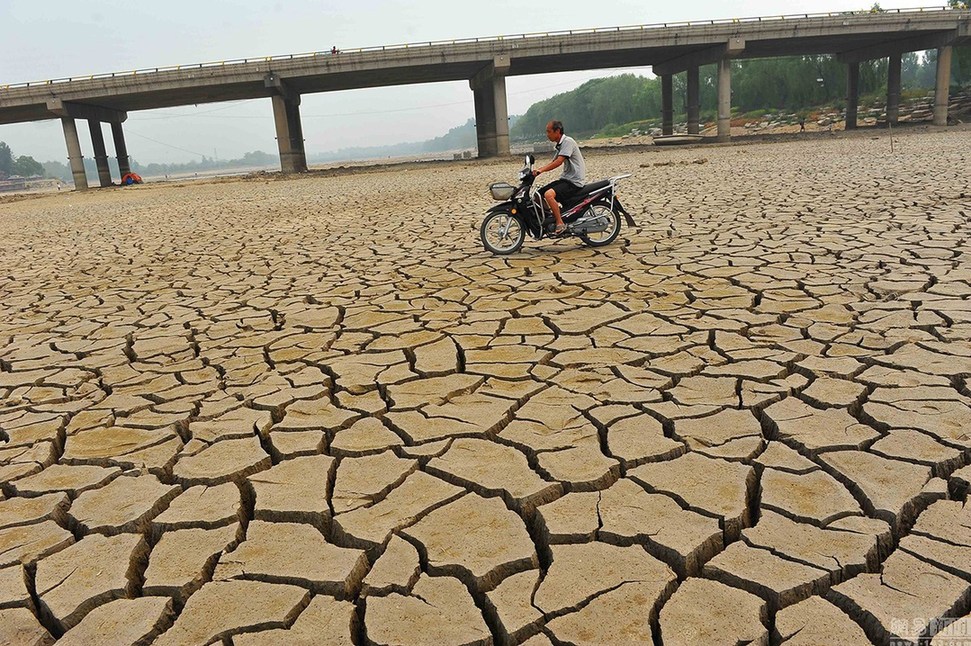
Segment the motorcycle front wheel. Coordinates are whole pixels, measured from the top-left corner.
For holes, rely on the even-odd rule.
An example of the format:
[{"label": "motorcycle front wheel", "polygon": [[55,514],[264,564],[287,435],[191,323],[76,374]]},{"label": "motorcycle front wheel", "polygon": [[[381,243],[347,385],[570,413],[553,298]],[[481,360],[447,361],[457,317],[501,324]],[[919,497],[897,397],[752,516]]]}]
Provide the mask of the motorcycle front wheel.
[{"label": "motorcycle front wheel", "polygon": [[581,239],[586,245],[592,247],[600,247],[605,246],[613,242],[619,236],[621,225],[621,221],[620,214],[611,210],[607,204],[595,204],[590,207],[594,217],[607,217],[609,221],[609,225],[604,231],[579,235]]},{"label": "motorcycle front wheel", "polygon": [[486,215],[480,227],[480,238],[486,250],[498,255],[507,255],[519,251],[525,240],[525,229],[519,220],[507,212],[493,212]]}]

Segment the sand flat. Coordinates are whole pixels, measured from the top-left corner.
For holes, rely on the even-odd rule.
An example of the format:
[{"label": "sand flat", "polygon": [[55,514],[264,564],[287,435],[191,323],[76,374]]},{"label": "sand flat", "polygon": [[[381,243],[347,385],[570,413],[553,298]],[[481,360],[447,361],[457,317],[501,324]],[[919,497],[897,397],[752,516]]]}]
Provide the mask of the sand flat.
[{"label": "sand flat", "polygon": [[[934,532],[894,548],[928,509],[949,495],[947,478],[968,463],[971,437],[971,265],[966,246],[971,227],[970,128],[895,130],[869,130],[768,142],[671,148],[587,146],[588,181],[631,171],[619,195],[638,223],[607,248],[592,251],[573,240],[530,242],[510,257],[491,256],[477,240],[490,182],[514,180],[521,158],[408,164],[96,190],[0,202],[0,490],[7,499],[66,491],[43,472],[98,468],[126,473],[90,486],[116,489],[149,479],[182,491],[196,485],[239,488],[241,527],[224,552],[199,561],[174,616],[146,623],[147,639],[191,633],[224,640],[241,633],[305,636],[311,593],[358,604],[358,612],[319,624],[321,641],[359,644],[366,633],[406,641],[453,633],[474,642],[581,639],[591,625],[602,634],[676,641],[711,630],[709,609],[736,638],[768,639],[779,611],[795,626],[823,607],[834,639],[905,640],[934,634],[935,617],[967,611],[968,550],[946,530],[967,526],[967,514],[943,508]],[[2,551],[28,556],[35,523],[59,524],[84,545],[96,535],[144,534],[146,550],[126,550],[110,568],[136,599],[154,546],[168,530],[211,529],[205,506],[183,510],[188,524],[153,523],[176,496],[119,502],[138,513],[139,523],[73,526],[79,496],[90,514],[125,513],[126,509],[89,509],[100,497],[74,487],[61,514],[12,520]],[[282,463],[318,455],[327,466],[291,487],[321,504],[315,515],[255,519],[252,481],[271,481]],[[721,534],[703,543],[685,580],[685,555],[650,527],[636,498],[602,494],[633,489],[667,502],[671,523],[701,517]],[[415,546],[421,571],[362,596],[360,584],[391,541]],[[566,599],[540,616],[529,593],[576,568],[555,560],[583,552],[598,555]],[[361,553],[352,584],[322,587],[292,568],[354,547]],[[820,576],[787,543],[801,525],[851,551]],[[42,608],[36,620],[56,636],[119,596],[91,589],[66,623]],[[287,548],[247,542],[245,529],[303,522],[309,539]],[[468,564],[494,546],[489,533],[521,537],[522,551],[481,576]],[[1,577],[0,607],[32,611],[18,570]],[[112,444],[78,457],[64,446],[87,445],[112,428],[130,429],[137,442]],[[265,618],[223,612],[244,590],[267,598]],[[66,542],[23,560],[27,577],[53,569]],[[355,540],[349,515],[365,515],[383,528],[372,541]],[[435,523],[459,508],[470,542],[454,531],[439,541]],[[650,563],[667,583],[648,588],[625,563]],[[348,468],[383,462],[410,466],[342,478]],[[540,495],[523,505],[507,461]],[[450,465],[467,445],[493,464]],[[630,531],[602,531],[604,513],[629,520]],[[417,618],[399,635],[391,618],[402,607]],[[664,463],[711,465],[681,476]],[[934,579],[951,583],[923,594]],[[334,504],[335,491],[355,505]],[[422,616],[443,624],[422,629]],[[643,448],[663,440],[663,452]],[[713,606],[703,590],[721,595]]]}]

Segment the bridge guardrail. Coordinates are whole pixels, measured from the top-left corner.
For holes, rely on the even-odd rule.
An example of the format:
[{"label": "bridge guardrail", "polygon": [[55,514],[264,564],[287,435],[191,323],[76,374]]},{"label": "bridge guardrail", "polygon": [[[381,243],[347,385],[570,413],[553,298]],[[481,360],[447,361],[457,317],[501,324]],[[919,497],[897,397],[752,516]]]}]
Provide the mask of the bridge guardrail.
[{"label": "bridge guardrail", "polygon": [[323,51],[295,54],[257,57],[139,69],[133,70],[0,85],[0,89],[9,89],[51,85],[76,81],[135,76],[142,74],[240,65],[258,62],[267,62],[341,55],[448,45],[512,41],[531,38],[639,31],[677,27],[689,27],[707,25],[725,25],[816,18],[826,18],[880,14],[892,15],[916,13],[945,12],[961,12],[965,10],[943,7],[919,7],[875,11],[869,10],[816,13],[790,14],[775,16],[668,22],[650,24],[526,33],[522,34],[409,43],[348,49],[337,52]]}]

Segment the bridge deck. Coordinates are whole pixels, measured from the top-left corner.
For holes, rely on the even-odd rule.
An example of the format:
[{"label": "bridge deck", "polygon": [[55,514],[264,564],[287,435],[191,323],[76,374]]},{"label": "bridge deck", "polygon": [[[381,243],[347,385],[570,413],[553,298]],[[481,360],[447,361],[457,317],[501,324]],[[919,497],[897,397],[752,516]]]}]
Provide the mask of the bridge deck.
[{"label": "bridge deck", "polygon": [[647,65],[679,65],[679,61],[700,60],[719,55],[726,43],[735,42],[732,58],[755,58],[788,55],[857,53],[874,58],[891,53],[971,42],[971,11],[931,10],[876,13],[851,13],[638,26],[377,47],[336,53],[323,52],[95,75],[84,77],[0,86],[0,124],[56,118],[47,105],[51,98],[126,112],[183,105],[268,97],[274,92],[263,81],[270,72],[284,82],[289,90],[300,94],[372,87],[472,79],[498,56],[509,57],[508,76]]}]

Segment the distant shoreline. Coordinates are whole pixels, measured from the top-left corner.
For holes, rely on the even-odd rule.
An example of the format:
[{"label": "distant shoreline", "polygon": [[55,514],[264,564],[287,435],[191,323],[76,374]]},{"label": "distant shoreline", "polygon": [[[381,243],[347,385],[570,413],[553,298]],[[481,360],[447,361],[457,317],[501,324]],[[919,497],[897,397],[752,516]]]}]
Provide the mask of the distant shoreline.
[{"label": "distant shoreline", "polygon": [[[971,129],[971,122],[948,126],[933,126],[928,121],[899,125],[891,129],[870,125],[847,131],[839,124],[832,129],[807,126],[807,131],[800,132],[797,126],[786,126],[754,133],[741,127],[732,127],[732,141],[718,144],[711,138],[702,142],[663,147],[655,146],[650,135],[587,139],[579,141],[582,148],[603,155],[640,149],[646,152],[662,154],[676,149],[702,149],[715,146],[752,145],[836,137],[844,138],[886,136],[915,136],[925,132],[945,130],[958,132]],[[147,183],[172,185],[209,180],[214,181],[290,180],[306,177],[341,175],[395,168],[411,164],[470,163],[478,164],[507,163],[510,157],[519,157],[533,150],[533,144],[515,145],[509,156],[485,159],[471,158],[454,159],[455,151],[326,163],[310,165],[307,173],[282,175],[277,166],[231,168],[198,172],[143,177]],[[41,189],[0,193],[0,203],[8,203],[48,195],[52,193],[73,191],[69,184],[60,183],[60,190],[55,186],[60,180],[45,179],[36,181],[48,185]],[[549,153],[537,152],[540,157]]]}]

